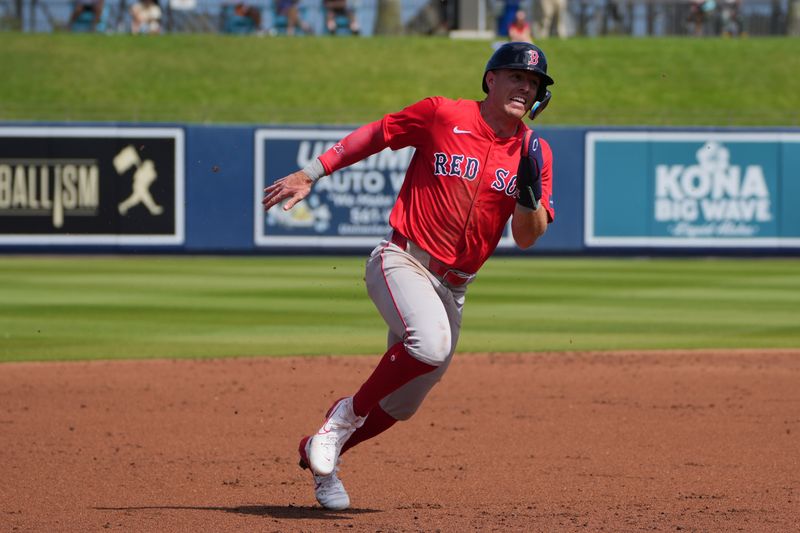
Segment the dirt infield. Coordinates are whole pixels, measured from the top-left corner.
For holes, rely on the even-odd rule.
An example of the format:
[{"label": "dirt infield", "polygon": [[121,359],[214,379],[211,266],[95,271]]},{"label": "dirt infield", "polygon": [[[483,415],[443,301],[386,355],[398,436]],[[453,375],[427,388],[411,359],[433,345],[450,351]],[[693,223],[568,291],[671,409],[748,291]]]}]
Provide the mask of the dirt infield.
[{"label": "dirt infield", "polygon": [[770,351],[504,355],[458,355],[447,375],[415,418],[345,454],[341,476],[349,490],[354,507],[342,512],[326,512],[315,503],[309,474],[296,466],[296,445],[301,435],[315,430],[331,400],[356,389],[378,359],[370,357],[145,361],[0,365],[0,531],[336,531],[800,531],[800,351]]}]

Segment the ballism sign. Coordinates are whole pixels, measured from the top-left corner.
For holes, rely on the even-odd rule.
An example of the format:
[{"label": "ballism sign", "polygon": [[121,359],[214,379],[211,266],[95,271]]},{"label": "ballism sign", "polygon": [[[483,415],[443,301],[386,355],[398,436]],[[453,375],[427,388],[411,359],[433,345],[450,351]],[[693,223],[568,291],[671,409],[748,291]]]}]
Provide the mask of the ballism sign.
[{"label": "ballism sign", "polygon": [[183,244],[183,131],[179,129],[90,127],[84,128],[36,127],[0,128],[0,244]]},{"label": "ballism sign", "polygon": [[592,247],[800,247],[800,218],[791,198],[800,198],[800,135],[775,133],[621,132],[589,132],[586,138],[586,164],[585,245]]}]

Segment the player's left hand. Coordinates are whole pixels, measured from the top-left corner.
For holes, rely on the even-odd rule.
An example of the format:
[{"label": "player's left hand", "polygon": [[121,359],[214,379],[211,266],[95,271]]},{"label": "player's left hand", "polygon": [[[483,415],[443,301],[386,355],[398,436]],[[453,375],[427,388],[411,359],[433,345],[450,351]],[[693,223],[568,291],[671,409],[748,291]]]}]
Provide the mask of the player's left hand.
[{"label": "player's left hand", "polygon": [[283,178],[277,180],[271,185],[264,189],[265,196],[262,201],[264,207],[264,211],[268,211],[270,208],[288,198],[289,199],[282,208],[287,211],[307,196],[310,192],[313,182],[303,171],[298,171]]},{"label": "player's left hand", "polygon": [[541,149],[538,138],[532,131],[528,130],[525,134],[522,145],[520,160],[517,173],[517,179],[516,183],[519,194],[517,200],[519,204],[530,209],[537,210],[539,207],[542,195],[541,170],[539,167],[536,156],[536,151]]}]

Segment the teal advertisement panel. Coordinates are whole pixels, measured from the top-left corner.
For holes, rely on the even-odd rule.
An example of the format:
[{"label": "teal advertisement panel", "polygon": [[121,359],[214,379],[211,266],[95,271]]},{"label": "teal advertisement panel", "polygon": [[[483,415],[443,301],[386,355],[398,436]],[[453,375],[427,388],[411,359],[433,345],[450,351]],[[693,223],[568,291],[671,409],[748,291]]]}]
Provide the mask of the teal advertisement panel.
[{"label": "teal advertisement panel", "polygon": [[588,132],[586,138],[585,186],[586,190],[584,240],[587,247],[800,247],[800,218],[788,199],[800,191],[800,135],[783,133],[651,132]]}]

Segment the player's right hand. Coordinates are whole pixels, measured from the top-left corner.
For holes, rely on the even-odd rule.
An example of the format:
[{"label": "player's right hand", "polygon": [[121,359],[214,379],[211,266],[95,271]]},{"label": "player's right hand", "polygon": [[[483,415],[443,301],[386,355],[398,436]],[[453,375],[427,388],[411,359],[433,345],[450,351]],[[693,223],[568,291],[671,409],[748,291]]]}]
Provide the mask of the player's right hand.
[{"label": "player's right hand", "polygon": [[297,171],[283,178],[278,179],[271,185],[264,189],[264,196],[262,203],[264,207],[264,211],[268,211],[270,208],[288,198],[289,200],[283,205],[283,209],[287,211],[307,196],[310,192],[313,181],[303,171]]}]

